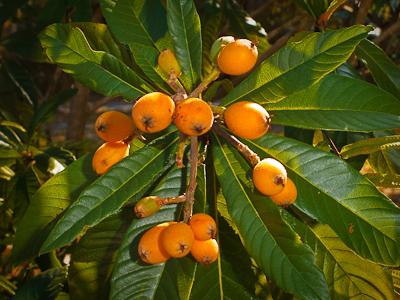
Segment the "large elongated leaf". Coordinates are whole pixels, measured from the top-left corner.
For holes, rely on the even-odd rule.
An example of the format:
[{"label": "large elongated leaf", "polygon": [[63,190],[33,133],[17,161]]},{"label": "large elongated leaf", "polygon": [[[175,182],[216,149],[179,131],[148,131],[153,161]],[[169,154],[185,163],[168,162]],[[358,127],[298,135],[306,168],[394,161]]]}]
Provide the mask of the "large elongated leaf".
[{"label": "large elongated leaf", "polygon": [[116,213],[128,200],[138,200],[155,181],[159,178],[163,171],[171,165],[173,161],[171,155],[177,140],[176,133],[172,132],[150,143],[146,146],[114,166],[105,174],[99,178],[80,195],[78,200],[71,205],[52,230],[41,249],[43,253],[65,245],[73,241],[87,226],[91,227],[97,224],[109,216]]},{"label": "large elongated leaf", "polygon": [[227,105],[242,99],[250,99],[259,103],[276,102],[300,90],[310,86],[318,81],[327,74],[335,69],[348,59],[356,46],[367,34],[371,27],[357,25],[348,28],[321,33],[313,33],[308,35],[302,40],[295,42],[291,42],[265,61],[222,100],[222,104]]},{"label": "large elongated leaf", "polygon": [[17,230],[14,243],[12,256],[16,263],[23,261],[38,255],[40,247],[48,235],[54,223],[50,223],[77,198],[81,190],[96,178],[96,174],[92,171],[91,160],[91,156],[87,155],[72,163],[68,168],[49,179],[35,194],[32,199],[26,212],[21,220],[17,225]]},{"label": "large elongated leaf", "polygon": [[115,253],[119,246],[132,218],[131,210],[127,209],[116,215],[111,216],[89,230],[81,240],[74,247],[72,253],[68,279],[71,298],[76,300],[83,299],[109,299],[110,278],[115,259]]},{"label": "large elongated leaf", "polygon": [[[58,65],[66,72],[72,75],[76,80],[81,82],[96,91],[108,96],[122,96],[127,99],[134,99],[143,94],[152,90],[146,82],[142,79],[131,69],[121,61],[114,56],[104,51],[97,51],[92,49],[84,33],[80,28],[70,24],[53,24],[45,29],[40,35],[41,42],[50,60]],[[95,39],[95,36],[88,39],[91,40]]]},{"label": "large elongated leaf", "polygon": [[368,154],[379,151],[393,149],[400,148],[400,135],[392,135],[394,136],[389,136],[374,138],[363,140],[347,145],[342,148],[340,153],[343,158],[349,158],[355,156],[364,154]]},{"label": "large elongated leaf", "polygon": [[295,230],[299,233],[304,241],[313,248],[316,258],[316,263],[323,271],[327,280],[332,299],[351,299],[364,296],[370,299],[378,299],[385,300],[394,299],[393,287],[389,273],[380,266],[363,259],[358,256],[344,244],[331,228],[327,225],[317,225],[310,227],[290,216],[290,223],[294,225]]},{"label": "large elongated leaf", "polygon": [[160,70],[158,66],[157,59],[161,51],[167,48],[172,48],[172,40],[167,31],[167,23],[166,12],[160,1],[126,0],[120,0],[115,4],[106,3],[102,5],[106,11],[106,18],[111,30],[120,42],[128,45],[134,57],[135,61],[149,79],[162,90],[166,91],[170,91],[169,87],[166,83],[167,78]]},{"label": "large elongated leaf", "polygon": [[216,137],[213,149],[215,167],[227,204],[229,213],[236,225],[244,242],[245,248],[263,270],[269,276],[282,288],[289,292],[294,294],[303,299],[328,299],[328,289],[322,273],[314,263],[314,259],[312,251],[302,243],[298,235],[282,220],[279,209],[271,200],[256,193],[252,192],[252,186],[246,174],[251,169],[240,155]]},{"label": "large elongated leaf", "polygon": [[400,68],[388,57],[384,51],[372,42],[367,40],[364,40],[357,46],[356,51],[356,55],[367,63],[368,67],[369,68],[376,83],[382,88],[386,90],[394,95],[400,99]]},{"label": "large elongated leaf", "polygon": [[365,131],[382,130],[392,128],[398,128],[400,125],[400,108],[399,101],[389,93],[367,82],[338,75],[331,74],[326,77],[314,85],[306,89],[289,96],[278,103],[269,103],[265,104],[266,109],[272,112],[273,116],[273,122],[277,124],[286,125],[303,128],[348,131]]},{"label": "large elongated leaf", "polygon": [[383,264],[396,265],[400,264],[400,236],[399,209],[356,170],[336,156],[292,139],[268,134],[254,142],[249,141],[248,144],[263,157],[270,155],[282,162],[286,167],[290,176],[296,184],[298,192],[297,206],[322,222],[328,224],[348,246],[364,257]]},{"label": "large elongated leaf", "polygon": [[201,76],[202,58],[202,43],[200,19],[193,0],[167,0],[167,14],[168,28],[174,42],[174,47],[177,58],[182,68],[183,73],[182,76],[183,83],[188,90],[192,90],[193,86],[197,83]]}]

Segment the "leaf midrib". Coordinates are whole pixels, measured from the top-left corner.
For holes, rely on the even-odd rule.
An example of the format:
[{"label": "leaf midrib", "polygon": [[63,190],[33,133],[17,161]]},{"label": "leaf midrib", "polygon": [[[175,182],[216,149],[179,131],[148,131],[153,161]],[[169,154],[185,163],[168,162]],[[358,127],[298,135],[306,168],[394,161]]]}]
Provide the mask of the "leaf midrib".
[{"label": "leaf midrib", "polygon": [[[182,27],[184,31],[185,38],[184,39],[184,43],[186,47],[185,47],[187,51],[186,51],[188,55],[188,60],[190,68],[190,75],[192,83],[193,85],[195,80],[193,64],[192,63],[192,59],[190,50],[187,37],[187,32],[185,24],[185,20],[183,16],[183,9],[182,5],[179,5],[180,17],[182,18],[180,18],[182,22]],[[191,10],[192,12],[192,9]]]},{"label": "leaf midrib", "polygon": [[[297,175],[316,189],[316,190],[320,191],[329,198],[333,200],[333,201],[337,203],[344,208],[353,215],[357,217],[364,222],[376,230],[389,239],[395,243],[393,244],[398,244],[398,242],[394,239],[393,238],[388,236],[381,231],[381,229],[374,226],[363,217],[362,217],[351,210],[350,210],[348,206],[344,205],[341,201],[337,201],[334,197],[330,196],[326,191],[320,189],[311,182],[306,178],[302,176],[302,174],[291,168],[292,172],[293,172],[297,174]],[[269,155],[271,155],[261,147],[256,144],[250,140],[245,140],[263,152]],[[375,238],[374,236],[374,240],[376,240]],[[369,249],[368,252],[370,252]],[[391,259],[393,259],[392,256]]]},{"label": "leaf midrib", "polygon": [[282,253],[284,253],[291,265],[293,269],[296,273],[299,280],[300,278],[305,284],[305,285],[310,287],[310,288],[317,297],[319,299],[320,299],[319,294],[314,291],[313,286],[310,286],[307,281],[303,280],[303,276],[298,272],[297,268],[293,265],[292,261],[285,251],[284,251],[276,240],[275,236],[272,235],[266,226],[255,207],[254,207],[252,202],[245,191],[236,174],[233,170],[234,170],[228,158],[227,157],[219,140],[217,136],[216,139],[220,148],[229,167],[236,181],[240,187],[240,189],[244,194],[247,201],[250,205],[250,206],[255,213],[259,220],[262,224],[264,229],[268,232],[275,242],[277,247],[279,248]]},{"label": "leaf midrib", "polygon": [[[239,99],[242,99],[253,93],[257,93],[258,90],[273,82],[280,79],[280,78],[288,73],[293,71],[301,67],[314,60],[321,55],[325,54],[329,51],[334,48],[350,41],[354,39],[358,38],[358,36],[366,34],[367,33],[360,33],[350,38],[345,40],[338,44],[336,44],[328,48],[323,52],[320,52],[299,64],[298,64],[291,68],[280,74],[276,77],[260,86],[255,89],[248,92],[247,93],[230,100],[229,102],[224,102],[225,106]],[[321,81],[322,77],[321,78],[315,81],[316,82]],[[260,69],[264,64],[264,63],[259,67]],[[318,39],[318,36],[315,41],[315,43]],[[319,46],[318,51],[320,48]],[[267,61],[264,62],[267,63]],[[355,45],[354,48],[356,47]]]}]

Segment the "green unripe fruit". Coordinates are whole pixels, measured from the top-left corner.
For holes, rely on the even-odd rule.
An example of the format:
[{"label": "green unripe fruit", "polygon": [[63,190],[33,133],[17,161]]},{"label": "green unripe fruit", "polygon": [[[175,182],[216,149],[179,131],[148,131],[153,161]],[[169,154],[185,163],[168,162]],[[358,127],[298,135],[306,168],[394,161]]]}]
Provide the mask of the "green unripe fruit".
[{"label": "green unripe fruit", "polygon": [[152,215],[159,211],[161,206],[161,198],[157,196],[150,196],[143,198],[137,202],[134,208],[135,215],[139,218],[144,218]]},{"label": "green unripe fruit", "polygon": [[221,50],[226,45],[235,41],[235,38],[231,36],[225,36],[218,38],[213,44],[210,51],[210,56],[212,61],[215,63]]}]

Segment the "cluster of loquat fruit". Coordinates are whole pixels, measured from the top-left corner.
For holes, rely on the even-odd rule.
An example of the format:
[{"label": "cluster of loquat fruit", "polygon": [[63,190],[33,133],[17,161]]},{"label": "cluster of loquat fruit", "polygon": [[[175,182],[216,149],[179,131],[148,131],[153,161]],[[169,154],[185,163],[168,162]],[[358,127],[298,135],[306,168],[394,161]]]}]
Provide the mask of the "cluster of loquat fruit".
[{"label": "cluster of loquat fruit", "polygon": [[171,258],[180,258],[185,256],[190,252],[194,259],[200,263],[207,265],[212,263],[217,260],[219,253],[219,246],[215,239],[217,231],[217,227],[213,218],[206,214],[199,213],[192,216],[188,224],[181,222],[167,222],[157,225],[146,231],[139,241],[138,252],[141,259],[145,262],[151,264],[156,264],[164,262]]},{"label": "cluster of loquat fruit", "polygon": [[[97,174],[104,174],[110,167],[129,155],[129,142],[137,135],[144,133],[154,133],[164,130],[173,123],[181,133],[187,136],[200,136],[208,132],[212,127],[215,121],[213,109],[207,102],[197,97],[190,97],[177,100],[161,92],[152,92],[141,97],[132,106],[132,119],[121,112],[113,111],[105,112],[98,117],[95,124],[96,134],[106,142],[98,148],[93,157],[93,167]],[[156,225],[143,234],[139,243],[138,250],[140,258],[146,263],[155,264],[164,262],[171,257],[184,257],[190,252],[197,261],[204,264],[210,264],[217,259],[219,251],[218,243],[215,239],[217,230],[216,224],[211,216],[204,214],[194,214],[187,223],[181,222],[168,222]],[[219,110],[215,114],[235,136],[248,139],[256,139],[264,135],[270,127],[270,117],[267,111],[259,104],[247,101],[241,101]],[[278,161],[272,158],[265,158],[254,165],[252,177],[254,185],[259,192],[270,197],[278,205],[286,206],[291,204],[296,200],[297,194],[296,186],[288,176],[285,167]],[[235,39],[230,36],[218,38],[214,43],[210,53],[220,72],[230,75],[242,75],[250,71],[256,64],[258,55],[257,48],[251,41],[244,39]],[[134,209],[137,216],[141,218],[149,216],[155,213],[165,204],[178,203],[186,201],[184,196],[165,198],[150,196],[144,198],[137,202]],[[170,49],[162,51],[158,59],[158,64],[161,70],[173,78],[179,78],[181,70],[175,55]]]}]

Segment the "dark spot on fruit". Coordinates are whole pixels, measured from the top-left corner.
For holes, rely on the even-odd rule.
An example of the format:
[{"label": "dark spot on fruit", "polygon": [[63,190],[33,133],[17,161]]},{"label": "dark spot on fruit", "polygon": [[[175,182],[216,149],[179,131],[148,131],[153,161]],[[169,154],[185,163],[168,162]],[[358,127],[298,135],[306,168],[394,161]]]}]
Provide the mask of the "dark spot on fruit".
[{"label": "dark spot on fruit", "polygon": [[274,182],[276,185],[280,185],[284,186],[285,185],[284,182],[284,177],[281,175],[277,175],[276,177],[275,175]]},{"label": "dark spot on fruit", "polygon": [[205,127],[199,124],[195,124],[192,128],[192,130],[198,134],[202,133],[205,128]]},{"label": "dark spot on fruit", "polygon": [[97,128],[98,131],[103,132],[105,131],[107,127],[106,126],[105,124],[100,124]]},{"label": "dark spot on fruit", "polygon": [[153,126],[153,118],[148,116],[144,116],[143,118],[142,116],[142,121],[144,125],[144,126],[146,129],[154,127]]},{"label": "dark spot on fruit", "polygon": [[187,245],[183,243],[179,243],[179,247],[178,252],[179,250],[182,254],[183,253],[187,250],[188,246]]}]

